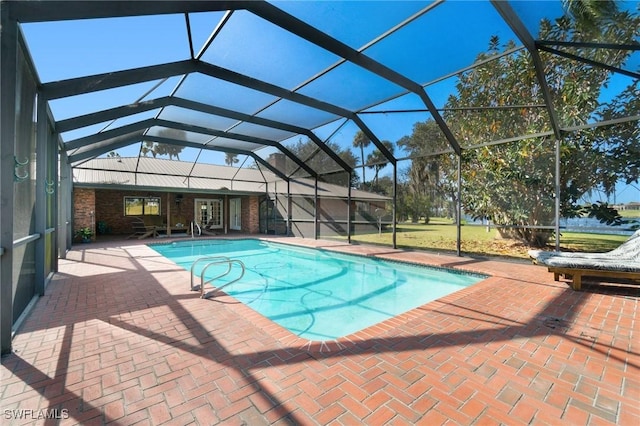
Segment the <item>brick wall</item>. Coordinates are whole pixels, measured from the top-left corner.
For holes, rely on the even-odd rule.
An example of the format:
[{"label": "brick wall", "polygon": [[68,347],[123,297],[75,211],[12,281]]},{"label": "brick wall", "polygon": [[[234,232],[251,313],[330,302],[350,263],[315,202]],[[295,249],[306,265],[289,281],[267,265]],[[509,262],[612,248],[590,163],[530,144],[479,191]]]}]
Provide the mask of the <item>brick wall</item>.
[{"label": "brick wall", "polygon": [[124,195],[134,195],[133,193],[129,194],[122,191],[103,190],[99,189],[96,194],[97,198],[97,209],[96,218],[97,222],[104,222],[110,228],[111,233],[118,234],[131,233],[131,218],[124,218]]},{"label": "brick wall", "polygon": [[[131,221],[134,217],[124,215],[124,197],[145,197],[150,196],[161,197],[161,216],[144,216],[145,223],[152,225],[159,225],[166,224],[167,203],[170,203],[171,223],[181,222],[187,224],[192,223],[194,212],[194,198],[216,198],[216,195],[180,193],[182,196],[179,203],[175,203],[177,193],[162,193],[144,190],[144,191],[74,188],[74,207],[76,211],[76,228],[89,225],[80,224],[77,218],[87,216],[84,212],[95,211],[95,223],[104,222],[112,235],[128,235],[132,233]],[[242,196],[241,212],[242,232],[247,233],[259,233],[259,196]],[[228,203],[224,203],[224,220],[227,230],[229,225]]]},{"label": "brick wall", "polygon": [[89,227],[94,233],[93,239],[95,239],[95,223],[96,201],[95,189],[81,188],[74,188],[73,194],[74,206],[74,211],[73,215],[74,219],[73,229],[74,235],[80,228]]},{"label": "brick wall", "polygon": [[242,200],[242,227],[243,231],[251,234],[255,234],[259,233],[259,198],[256,196],[250,196]]},{"label": "brick wall", "polygon": [[195,194],[180,193],[182,196],[179,203],[176,203],[176,193],[161,193],[150,191],[134,191],[118,190],[96,189],[96,222],[104,222],[109,229],[111,234],[125,235],[133,233],[131,223],[135,216],[125,216],[124,209],[124,197],[146,197],[151,196],[160,198],[160,203],[161,214],[158,216],[144,216],[143,218],[146,224],[151,225],[162,225],[167,223],[167,203],[169,203],[169,210],[172,224],[179,222],[186,224],[190,223],[193,219],[194,207],[194,198],[203,196]]}]

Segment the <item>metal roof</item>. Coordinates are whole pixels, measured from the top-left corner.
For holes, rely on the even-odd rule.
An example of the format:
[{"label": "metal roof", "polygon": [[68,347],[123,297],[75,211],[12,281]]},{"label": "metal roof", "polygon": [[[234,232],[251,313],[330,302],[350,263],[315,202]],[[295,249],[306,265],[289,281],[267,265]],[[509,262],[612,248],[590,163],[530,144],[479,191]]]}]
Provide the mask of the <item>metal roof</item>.
[{"label": "metal roof", "polygon": [[[287,183],[271,172],[254,169],[239,169],[234,167],[205,164],[197,164],[197,169],[190,173],[193,163],[173,160],[148,158],[118,158],[112,157],[93,159],[73,169],[73,181],[75,185],[84,187],[129,189],[144,188],[174,192],[201,192],[227,194],[231,192],[238,194],[257,195],[271,194],[286,194],[292,196],[314,197],[316,192],[316,180],[292,177]],[[322,198],[336,198],[345,199],[350,196],[353,200],[390,201],[389,197],[365,191],[354,189],[348,195],[348,189],[344,186],[318,181],[317,186],[317,195]]]},{"label": "metal roof", "polygon": [[[372,143],[366,152],[379,150],[390,165],[411,155],[398,146],[392,154],[381,142],[411,134],[414,123],[435,120],[449,151],[460,153],[461,149],[484,144],[522,139],[536,135],[559,135],[576,129],[576,123],[559,121],[545,75],[545,55],[557,55],[603,68],[608,66],[587,58],[587,51],[616,49],[631,52],[625,67],[609,69],[618,79],[638,80],[640,59],[638,44],[604,39],[581,44],[540,38],[540,21],[553,22],[565,14],[562,1],[214,1],[5,1],[1,3],[19,23],[40,84],[41,96],[48,102],[63,148],[74,166],[99,163],[86,161],[110,155],[122,157],[123,163],[111,162],[114,171],[126,166],[129,173],[148,174],[144,155],[172,159],[176,164],[163,163],[169,174],[198,178],[204,173],[201,164],[223,165],[229,160],[234,167],[282,173],[284,177],[358,171],[365,157],[355,154],[351,164],[341,155],[353,149],[354,135],[361,131]],[[501,129],[489,140],[466,140],[448,120],[444,104],[455,91],[457,79],[467,71],[505,55],[525,55],[531,63],[535,76],[529,105],[513,105],[506,99],[486,105],[461,105],[472,113],[490,114],[491,109],[547,109],[546,123],[527,134],[510,134],[510,129]],[[279,171],[266,161],[272,153],[284,153],[291,167]],[[487,57],[487,46],[495,35],[507,49]],[[314,145],[317,150],[304,158],[297,149],[302,141]],[[638,14],[637,2],[621,2],[621,7]],[[159,145],[178,147],[172,152],[150,152]],[[425,141],[424,154],[443,151]],[[597,117],[589,116],[581,124],[598,125]],[[104,180],[120,180],[104,171]],[[124,160],[131,156],[142,156],[141,161]]]}]

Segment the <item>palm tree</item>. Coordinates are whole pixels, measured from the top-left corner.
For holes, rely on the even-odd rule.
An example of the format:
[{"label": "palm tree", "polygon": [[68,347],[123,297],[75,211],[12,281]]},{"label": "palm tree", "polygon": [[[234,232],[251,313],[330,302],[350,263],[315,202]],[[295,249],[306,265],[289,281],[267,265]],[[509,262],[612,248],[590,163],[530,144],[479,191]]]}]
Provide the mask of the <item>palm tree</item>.
[{"label": "palm tree", "polygon": [[148,155],[147,154],[151,153],[155,159],[156,154],[153,148],[154,148],[154,142],[146,141],[144,141],[141,146],[140,152],[142,156],[146,157]]},{"label": "palm tree", "polygon": [[[388,160],[382,153],[379,149],[375,149],[367,158],[367,163],[377,163],[369,166],[368,167],[375,170],[375,182],[376,188],[378,185],[378,179],[379,171],[386,167]],[[394,151],[393,143],[385,139],[382,143],[392,155]]]},{"label": "palm tree", "polygon": [[355,134],[353,141],[353,148],[360,148],[362,169],[363,184],[366,183],[365,172],[364,148],[369,146],[371,142],[369,138],[360,130]]},{"label": "palm tree", "polygon": [[237,158],[237,154],[235,154],[227,152],[225,155],[225,164],[229,166],[231,166],[239,162],[239,159]]},{"label": "palm tree", "polygon": [[[162,143],[144,142],[150,144],[148,149],[155,159],[156,155],[168,155],[170,160],[174,157],[179,161],[180,160],[179,155],[185,147],[178,144],[166,144]],[[188,140],[187,137],[186,132],[178,129],[168,128],[158,131],[158,136],[179,141],[184,141]]]},{"label": "palm tree", "polygon": [[618,10],[615,0],[562,0],[563,7],[568,15],[574,19],[584,30],[593,30],[598,28],[600,21],[612,18]]}]

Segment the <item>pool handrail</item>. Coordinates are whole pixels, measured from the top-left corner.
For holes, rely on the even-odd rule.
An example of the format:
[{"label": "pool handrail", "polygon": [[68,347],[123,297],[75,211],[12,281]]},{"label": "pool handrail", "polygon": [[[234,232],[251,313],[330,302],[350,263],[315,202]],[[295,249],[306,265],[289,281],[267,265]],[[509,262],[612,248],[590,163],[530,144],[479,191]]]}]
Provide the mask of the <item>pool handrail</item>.
[{"label": "pool handrail", "polygon": [[195,221],[191,221],[191,234],[192,238],[195,238],[194,225],[197,227],[198,231],[198,236],[200,236],[202,235],[202,231],[200,225]]},{"label": "pool handrail", "polygon": [[[206,257],[201,257],[195,260],[192,265],[190,270],[191,274],[191,291],[195,291],[200,289],[198,287],[194,287],[193,279],[195,266],[200,262],[209,260],[210,261],[220,261],[218,260],[230,261],[231,259],[225,256],[204,256]],[[231,271],[231,265],[229,265],[228,271],[215,278],[219,278],[227,274]]]},{"label": "pool handrail", "polygon": [[[243,262],[237,259],[227,259],[223,260],[213,261],[207,264],[203,269],[201,273],[201,281],[200,288],[201,298],[206,298],[204,290],[205,285],[210,283],[215,280],[227,275],[231,272],[232,268],[231,264],[238,264],[241,268],[241,272],[240,276],[233,280],[226,283],[221,286],[216,288],[219,291],[231,284],[232,284],[240,280],[245,274],[246,268]],[[229,266],[227,272],[205,281],[205,275],[206,271],[209,267],[225,263]]]}]

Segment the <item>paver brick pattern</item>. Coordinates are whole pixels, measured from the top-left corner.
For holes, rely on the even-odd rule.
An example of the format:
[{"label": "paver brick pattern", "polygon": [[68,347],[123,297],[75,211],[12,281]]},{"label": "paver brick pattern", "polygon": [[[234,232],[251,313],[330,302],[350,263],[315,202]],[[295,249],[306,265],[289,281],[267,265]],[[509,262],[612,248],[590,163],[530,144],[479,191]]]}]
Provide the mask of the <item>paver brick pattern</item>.
[{"label": "paver brick pattern", "polygon": [[142,244],[116,241],[77,246],[60,263],[59,270],[13,340],[13,353],[2,358],[0,392],[3,424],[58,424],[165,425],[378,424],[409,425],[640,424],[640,326],[637,316],[640,286],[583,284],[584,291],[574,292],[564,281],[556,282],[544,268],[524,263],[477,259],[316,240],[290,238],[279,241],[460,269],[490,275],[484,281],[345,338],[326,343],[306,342],[243,305],[205,300],[189,290],[189,273]]}]

